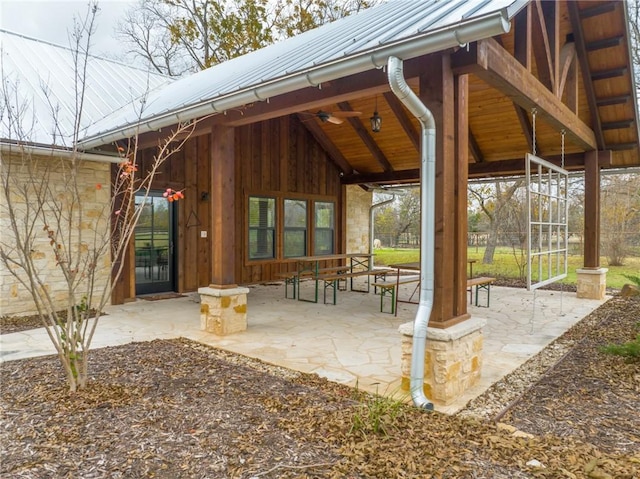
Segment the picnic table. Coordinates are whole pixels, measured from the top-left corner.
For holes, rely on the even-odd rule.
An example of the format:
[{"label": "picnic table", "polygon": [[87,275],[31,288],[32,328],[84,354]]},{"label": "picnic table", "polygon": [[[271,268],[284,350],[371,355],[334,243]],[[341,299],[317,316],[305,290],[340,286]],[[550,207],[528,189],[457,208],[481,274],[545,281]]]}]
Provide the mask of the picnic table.
[{"label": "picnic table", "polygon": [[[318,302],[319,284],[322,283],[324,287],[324,302],[326,303],[327,290],[331,290],[333,294],[333,304],[336,304],[337,291],[340,287],[341,282],[344,282],[344,289],[347,289],[347,280],[350,280],[350,290],[358,292],[370,292],[370,285],[367,279],[367,289],[355,289],[353,280],[357,277],[374,275],[376,279],[387,272],[371,269],[371,259],[374,254],[366,253],[347,253],[341,254],[318,255],[289,258],[285,262],[296,262],[296,270],[276,274],[285,280],[285,297],[289,297],[289,287],[292,287],[292,298],[302,301]],[[307,278],[315,281],[315,294],[313,300],[300,297],[299,285],[301,280]],[[336,266],[325,266],[327,262],[342,263]]]}]

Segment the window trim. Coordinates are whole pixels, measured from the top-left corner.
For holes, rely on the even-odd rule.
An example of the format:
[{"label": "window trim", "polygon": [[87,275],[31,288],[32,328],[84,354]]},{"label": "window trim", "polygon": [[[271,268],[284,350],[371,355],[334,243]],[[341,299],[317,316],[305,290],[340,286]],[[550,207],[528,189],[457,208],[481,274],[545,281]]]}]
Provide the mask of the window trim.
[{"label": "window trim", "polygon": [[[247,199],[247,243],[247,259],[252,262],[260,262],[276,260],[278,255],[277,248],[278,220],[278,198],[270,195],[259,195],[249,195]],[[251,199],[253,198],[273,200],[273,211],[274,217],[273,222],[273,226],[269,227],[252,227],[250,223],[251,209]],[[251,257],[251,231],[259,231],[263,230],[271,232],[272,240],[271,256],[261,257]]]}]

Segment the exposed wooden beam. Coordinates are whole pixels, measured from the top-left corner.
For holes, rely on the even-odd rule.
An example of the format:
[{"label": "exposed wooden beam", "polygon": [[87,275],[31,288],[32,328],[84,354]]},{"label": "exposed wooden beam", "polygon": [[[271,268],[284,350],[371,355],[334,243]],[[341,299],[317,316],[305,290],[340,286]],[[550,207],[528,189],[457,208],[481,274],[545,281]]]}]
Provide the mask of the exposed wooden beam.
[{"label": "exposed wooden beam", "polygon": [[531,4],[529,3],[522,11],[517,14],[514,20],[514,57],[529,71],[531,71],[531,62],[532,42],[531,38],[532,34],[532,19]]},{"label": "exposed wooden beam", "polygon": [[[369,150],[372,156],[385,172],[393,171],[393,167],[388,160],[367,129],[359,118],[350,117],[346,119]],[[338,107],[343,111],[353,111],[348,102],[338,102]]]},{"label": "exposed wooden beam", "polygon": [[[309,87],[272,98],[267,101],[256,102],[242,109],[228,111],[225,116],[217,114],[218,120],[233,126],[239,126],[273,118],[309,110],[313,111],[330,104],[335,104],[342,101],[348,101],[389,91],[388,79],[386,73],[382,70],[373,69],[369,71],[324,83],[319,87]],[[403,65],[406,79],[418,77],[421,68],[420,58],[405,61]]]},{"label": "exposed wooden beam", "polygon": [[514,104],[515,110],[519,121],[521,126],[522,131],[526,139],[528,147],[528,151],[533,151],[533,132],[532,125],[529,119],[527,112],[523,108],[516,104]]},{"label": "exposed wooden beam", "polygon": [[468,134],[468,142],[469,150],[474,159],[476,163],[481,163],[485,161],[484,155],[483,155],[475,138],[470,128],[469,127]]},{"label": "exposed wooden beam", "polygon": [[590,42],[587,43],[586,46],[587,51],[594,51],[598,50],[617,46],[621,45],[624,38],[621,34],[618,36],[612,37]]},{"label": "exposed wooden beam", "polygon": [[605,148],[605,141],[601,126],[601,121],[596,101],[596,97],[594,87],[591,76],[591,71],[587,55],[585,38],[577,2],[570,2],[567,5],[570,20],[573,32],[574,41],[581,72],[584,87],[591,116],[592,126],[597,144],[597,148],[601,150]]},{"label": "exposed wooden beam", "polygon": [[622,143],[609,145],[609,149],[616,151],[631,150],[635,148],[638,148],[638,142],[629,142],[627,143]]},{"label": "exposed wooden beam", "polygon": [[634,119],[627,119],[625,120],[616,121],[610,122],[606,122],[602,123],[602,129],[605,130],[624,129],[628,128],[634,123]]},{"label": "exposed wooden beam", "polygon": [[420,140],[419,135],[401,103],[395,94],[386,91],[383,95],[407,136],[412,143],[416,151],[420,152]]},{"label": "exposed wooden beam", "polygon": [[532,42],[532,48],[536,62],[539,81],[549,90],[554,91],[554,77],[553,72],[554,70],[552,56],[552,45],[549,36],[542,5],[540,0],[534,1],[532,10],[535,18],[532,22],[533,36],[541,41]]},{"label": "exposed wooden beam", "polygon": [[615,10],[616,4],[618,2],[609,2],[602,4],[596,5],[579,11],[580,18],[584,19],[589,18],[594,16],[598,16]]},{"label": "exposed wooden beam", "polygon": [[593,72],[591,72],[591,78],[593,81],[619,77],[625,75],[628,71],[626,67],[621,67],[615,68],[605,70],[601,70]]},{"label": "exposed wooden beam", "polygon": [[617,96],[613,96],[598,98],[596,100],[596,104],[599,106],[609,106],[613,105],[624,104],[631,100],[631,95],[619,95]]},{"label": "exposed wooden beam", "polygon": [[368,183],[385,184],[400,183],[419,182],[420,178],[420,169],[412,169],[408,170],[397,170],[392,172],[378,173],[361,173],[349,175],[345,175],[341,180],[341,183],[346,185],[351,184],[364,184]]},{"label": "exposed wooden beam", "polygon": [[[469,164],[469,178],[479,178],[497,176],[517,176],[525,174],[525,158],[515,158],[508,160],[488,162],[480,164]],[[585,163],[585,153],[578,153],[574,154],[565,155],[564,162],[565,169],[572,171],[584,169]],[[601,168],[610,168],[612,156],[611,151],[598,151],[599,164]],[[545,156],[544,159],[558,166],[562,165],[562,159],[560,155]]]},{"label": "exposed wooden beam", "polygon": [[343,174],[350,175],[353,173],[353,169],[342,153],[328,137],[314,118],[303,118],[302,115],[297,115],[299,120],[318,142],[336,165]]},{"label": "exposed wooden beam", "polygon": [[[576,51],[574,42],[569,42],[563,46],[560,53],[559,70],[559,83],[556,95],[558,98],[562,98],[565,87],[568,81],[575,80],[575,75],[571,76],[573,66],[575,61]],[[575,87],[576,83],[572,86]]]},{"label": "exposed wooden beam", "polygon": [[493,87],[507,95],[512,101],[528,111],[535,107],[541,118],[559,131],[565,129],[567,136],[567,140],[577,145],[584,150],[592,150],[597,148],[594,132],[558,98],[543,85],[514,58],[492,39],[484,39],[470,46],[469,51],[460,50],[453,55],[454,63],[454,71],[459,74],[466,73],[472,73]]}]

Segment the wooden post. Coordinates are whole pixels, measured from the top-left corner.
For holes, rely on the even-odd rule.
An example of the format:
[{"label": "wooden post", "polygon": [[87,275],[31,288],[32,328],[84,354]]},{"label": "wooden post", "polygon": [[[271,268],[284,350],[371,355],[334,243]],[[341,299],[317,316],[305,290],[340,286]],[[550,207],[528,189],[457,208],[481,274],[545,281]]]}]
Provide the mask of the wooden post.
[{"label": "wooden post", "polygon": [[[457,222],[462,221],[466,226],[466,195],[464,195],[464,219],[460,217],[459,199],[455,196],[459,191],[457,172],[458,168],[456,157],[456,108],[454,100],[456,89],[449,56],[432,55],[425,62],[420,79],[420,98],[431,111],[436,121],[436,192],[435,272],[434,301],[429,326],[439,328],[446,328],[469,318],[465,307],[459,301],[466,303],[466,279],[463,286],[459,284],[460,270],[466,275],[466,239],[461,245],[461,236],[457,231]],[[465,248],[464,254],[460,249]],[[462,287],[462,292],[457,291]]]},{"label": "wooden post", "polygon": [[600,268],[600,170],[597,151],[585,152],[585,198],[584,221],[584,267],[591,269]]},{"label": "wooden post", "polygon": [[455,225],[456,231],[455,263],[455,284],[454,289],[456,297],[454,316],[462,316],[467,314],[466,286],[467,274],[468,216],[468,201],[467,197],[468,177],[469,128],[468,107],[469,100],[468,81],[468,75],[462,75],[455,78],[456,145],[455,197],[456,219]]},{"label": "wooden post", "polygon": [[212,248],[211,277],[211,287],[224,289],[236,287],[235,278],[234,262],[236,257],[235,224],[234,216],[236,211],[235,198],[235,132],[234,128],[221,125],[213,125],[212,130],[210,154],[211,152],[211,210]]}]

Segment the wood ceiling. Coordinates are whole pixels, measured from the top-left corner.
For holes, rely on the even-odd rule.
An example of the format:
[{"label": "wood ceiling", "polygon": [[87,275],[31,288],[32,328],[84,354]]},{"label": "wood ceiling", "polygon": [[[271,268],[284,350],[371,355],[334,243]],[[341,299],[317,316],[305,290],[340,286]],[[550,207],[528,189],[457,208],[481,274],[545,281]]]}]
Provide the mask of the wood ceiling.
[{"label": "wood ceiling", "polygon": [[[451,54],[454,74],[469,74],[469,177],[481,177],[523,174],[525,154],[535,149],[538,155],[559,164],[562,150],[562,131],[565,131],[565,167],[578,171],[584,168],[584,151],[599,150],[602,167],[621,168],[640,166],[638,122],[624,4],[619,1],[585,1],[553,2],[534,0],[513,19],[511,31],[499,38],[483,40]],[[343,183],[372,185],[411,182],[419,180],[419,124],[390,91],[385,70],[381,69],[322,84],[319,88],[309,88],[251,105],[241,112],[228,112],[223,118],[217,117],[212,121],[237,126],[284,115],[295,115],[324,147],[343,174]],[[362,116],[347,119],[337,125],[300,112],[330,111],[360,111]],[[416,93],[423,59],[417,58],[404,62],[405,76]],[[382,130],[376,134],[370,130],[369,119],[375,109],[382,118]],[[536,109],[534,142],[533,108]]]}]

